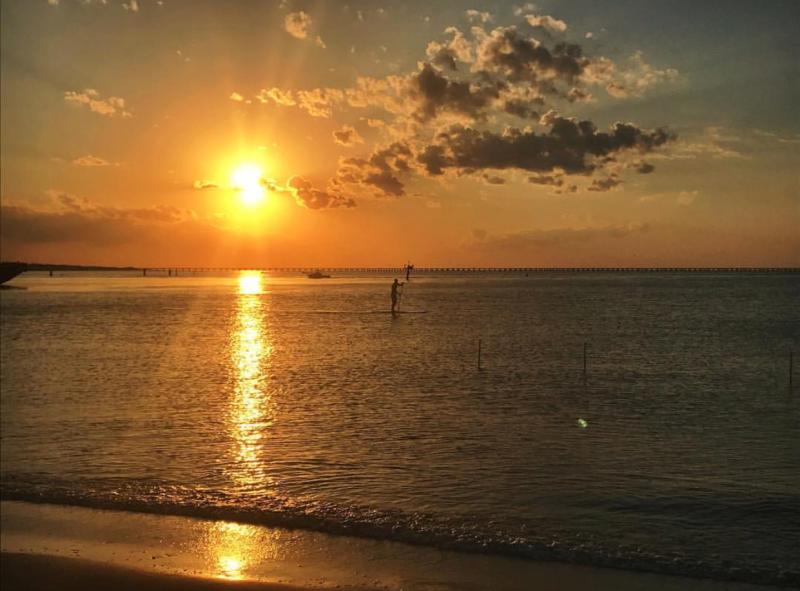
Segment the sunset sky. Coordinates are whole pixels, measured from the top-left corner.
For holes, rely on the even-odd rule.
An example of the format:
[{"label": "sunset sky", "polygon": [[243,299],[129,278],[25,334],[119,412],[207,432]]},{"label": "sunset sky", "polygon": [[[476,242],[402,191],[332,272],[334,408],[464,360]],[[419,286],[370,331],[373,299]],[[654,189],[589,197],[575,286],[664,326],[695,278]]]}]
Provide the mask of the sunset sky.
[{"label": "sunset sky", "polygon": [[580,266],[645,265],[800,265],[800,40],[800,4],[794,0],[746,1],[541,0],[532,5],[512,2],[327,2],[231,0],[2,0],[1,181],[3,260],[82,264],[279,266],[416,265]]}]

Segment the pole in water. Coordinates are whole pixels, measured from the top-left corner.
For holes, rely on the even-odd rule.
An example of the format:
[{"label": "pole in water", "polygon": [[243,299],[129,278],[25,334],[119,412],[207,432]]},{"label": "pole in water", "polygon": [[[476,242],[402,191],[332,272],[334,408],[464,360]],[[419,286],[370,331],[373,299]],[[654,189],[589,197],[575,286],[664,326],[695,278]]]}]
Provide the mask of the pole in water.
[{"label": "pole in water", "polygon": [[588,343],[584,342],[583,347],[583,378],[585,382],[587,378],[587,344]]},{"label": "pole in water", "polygon": [[481,362],[481,357],[482,341],[479,337],[478,344],[478,345],[477,367],[478,371],[482,371]]}]

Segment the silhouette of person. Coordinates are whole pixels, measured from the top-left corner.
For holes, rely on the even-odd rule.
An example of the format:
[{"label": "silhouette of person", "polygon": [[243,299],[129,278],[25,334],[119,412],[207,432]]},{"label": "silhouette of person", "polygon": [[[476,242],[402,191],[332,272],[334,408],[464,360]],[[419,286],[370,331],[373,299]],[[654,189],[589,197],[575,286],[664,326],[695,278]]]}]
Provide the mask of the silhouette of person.
[{"label": "silhouette of person", "polygon": [[399,282],[397,278],[395,278],[391,288],[391,297],[392,305],[391,310],[392,314],[396,314],[396,309],[398,301],[398,288],[404,285],[404,283]]},{"label": "silhouette of person", "polygon": [[414,265],[410,264],[410,263],[406,265],[406,281],[409,281],[410,279],[410,273],[413,271],[414,267]]}]

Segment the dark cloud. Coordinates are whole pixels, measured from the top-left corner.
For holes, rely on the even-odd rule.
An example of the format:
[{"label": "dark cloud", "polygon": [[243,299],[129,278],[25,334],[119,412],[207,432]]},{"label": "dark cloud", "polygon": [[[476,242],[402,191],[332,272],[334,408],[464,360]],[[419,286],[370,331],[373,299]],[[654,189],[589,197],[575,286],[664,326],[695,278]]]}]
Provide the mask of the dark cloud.
[{"label": "dark cloud", "polygon": [[84,199],[65,194],[59,194],[54,197],[60,208],[56,210],[39,210],[23,205],[3,205],[0,214],[0,233],[6,241],[17,243],[50,243],[65,242],[101,245],[113,245],[135,240],[144,228],[151,228],[153,224],[172,225],[195,219],[193,214],[169,205],[158,205],[151,208],[137,208],[127,209],[99,206]]},{"label": "dark cloud", "polygon": [[474,120],[483,120],[486,116],[486,109],[493,101],[499,97],[502,85],[493,83],[482,85],[463,81],[451,80],[427,62],[418,73],[411,78],[411,95],[419,103],[414,116],[421,121],[430,121],[443,112],[447,112],[462,115]]},{"label": "dark cloud", "polygon": [[432,64],[444,70],[455,71],[458,69],[457,64],[457,56],[455,51],[449,47],[443,46],[439,44],[429,45],[429,56]]},{"label": "dark cloud", "polygon": [[654,171],[655,167],[651,164],[646,162],[641,162],[636,165],[636,172],[643,174],[648,174]]},{"label": "dark cloud", "polygon": [[448,168],[459,170],[508,169],[517,169],[535,172],[546,172],[559,169],[569,174],[589,174],[598,167],[597,159],[622,150],[635,150],[646,152],[669,141],[672,137],[670,133],[662,129],[646,131],[626,123],[616,123],[609,132],[598,132],[593,122],[555,117],[548,133],[538,134],[532,131],[510,128],[501,133],[482,131],[460,125],[455,125],[437,135],[433,144],[428,146],[419,154],[418,159],[430,175],[438,175]]},{"label": "dark cloud", "polygon": [[540,109],[544,104],[544,100],[539,97],[531,99],[512,99],[506,100],[503,104],[503,110],[507,113],[514,115],[521,118],[538,119],[539,115],[538,109]]},{"label": "dark cloud", "polygon": [[483,176],[484,181],[488,184],[495,185],[502,185],[506,183],[506,180],[502,177],[485,174]]},{"label": "dark cloud", "polygon": [[375,189],[382,195],[401,196],[405,194],[403,183],[398,179],[398,174],[411,172],[409,161],[414,155],[407,143],[401,142],[396,142],[375,152],[367,159],[361,158],[349,158],[341,160],[336,178],[331,182],[336,186],[351,185]]},{"label": "dark cloud", "polygon": [[548,185],[557,186],[562,186],[564,183],[564,177],[561,175],[552,175],[538,174],[540,175],[529,176],[527,180],[529,183],[536,184]]},{"label": "dark cloud", "polygon": [[351,147],[359,143],[363,143],[363,139],[354,127],[346,125],[340,129],[333,132],[334,142],[345,147]]},{"label": "dark cloud", "polygon": [[315,188],[310,180],[300,176],[294,176],[287,183],[287,187],[295,197],[297,203],[310,209],[319,209],[341,207],[354,207],[355,203],[353,199],[345,197],[337,193],[323,190]]},{"label": "dark cloud", "polygon": [[589,62],[583,55],[582,49],[579,45],[570,43],[559,43],[550,50],[534,38],[521,35],[515,27],[501,27],[494,30],[483,40],[478,49],[477,68],[494,76],[499,76],[508,81],[517,83],[524,82],[537,85],[541,90],[551,94],[566,94],[558,91],[556,84],[558,82],[574,87]]},{"label": "dark cloud", "polygon": [[603,179],[595,179],[587,190],[597,192],[603,192],[608,191],[617,186],[622,182],[617,175],[612,175]]}]

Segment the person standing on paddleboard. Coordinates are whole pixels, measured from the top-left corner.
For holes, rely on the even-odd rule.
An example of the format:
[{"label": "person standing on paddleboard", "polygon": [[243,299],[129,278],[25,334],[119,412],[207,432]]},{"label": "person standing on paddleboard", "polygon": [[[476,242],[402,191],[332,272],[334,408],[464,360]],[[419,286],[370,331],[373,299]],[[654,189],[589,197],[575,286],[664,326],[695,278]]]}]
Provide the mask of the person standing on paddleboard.
[{"label": "person standing on paddleboard", "polygon": [[404,285],[404,283],[399,282],[397,278],[395,278],[391,289],[391,299],[392,303],[391,310],[392,314],[395,314],[398,301],[398,288]]}]

